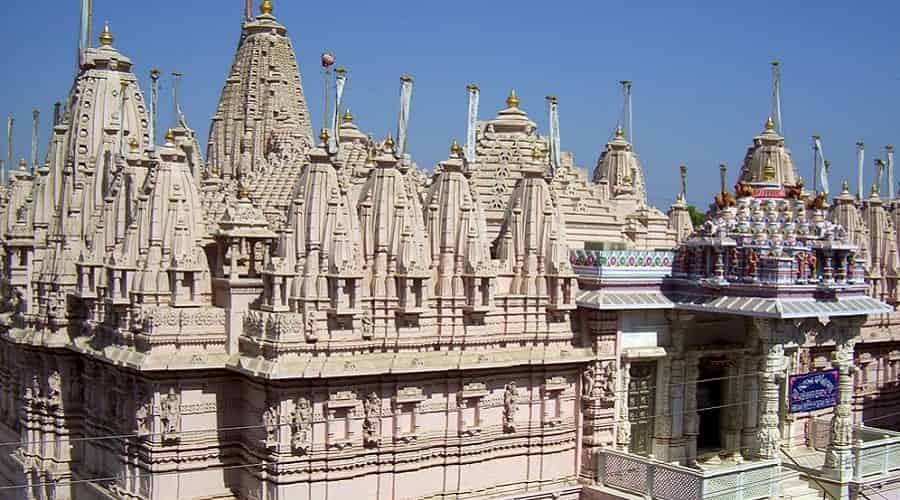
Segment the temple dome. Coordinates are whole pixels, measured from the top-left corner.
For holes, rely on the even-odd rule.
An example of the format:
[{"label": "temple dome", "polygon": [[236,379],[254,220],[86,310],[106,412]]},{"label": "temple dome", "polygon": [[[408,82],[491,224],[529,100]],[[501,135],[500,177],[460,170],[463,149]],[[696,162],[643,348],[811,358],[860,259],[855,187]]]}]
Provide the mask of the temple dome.
[{"label": "temple dome", "polygon": [[643,170],[631,143],[627,141],[621,127],[617,127],[614,138],[606,144],[606,148],[599,158],[593,174],[593,182],[604,185],[609,199],[633,199],[642,205],[647,203],[646,185]]},{"label": "temple dome", "polygon": [[753,145],[748,148],[741,171],[739,183],[788,186],[796,186],[802,181],[793,163],[790,152],[785,146],[784,137],[778,134],[770,117],[767,121],[764,130],[753,139]]}]

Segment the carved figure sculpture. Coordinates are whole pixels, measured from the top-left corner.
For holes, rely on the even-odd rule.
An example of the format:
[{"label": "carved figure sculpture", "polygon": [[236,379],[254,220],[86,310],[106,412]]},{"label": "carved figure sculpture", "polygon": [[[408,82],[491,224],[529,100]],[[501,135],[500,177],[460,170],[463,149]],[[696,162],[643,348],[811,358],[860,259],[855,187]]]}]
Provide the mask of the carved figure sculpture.
[{"label": "carved figure sculpture", "polygon": [[312,436],[312,408],[309,401],[303,397],[298,397],[295,403],[295,409],[292,418],[292,433],[291,444],[294,452],[300,454],[304,454],[308,452],[311,446]]}]

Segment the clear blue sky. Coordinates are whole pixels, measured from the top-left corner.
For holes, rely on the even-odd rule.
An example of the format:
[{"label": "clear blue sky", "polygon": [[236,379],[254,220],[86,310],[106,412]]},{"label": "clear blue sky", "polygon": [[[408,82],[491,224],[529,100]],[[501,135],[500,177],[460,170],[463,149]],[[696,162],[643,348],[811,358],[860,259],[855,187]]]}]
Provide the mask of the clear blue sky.
[{"label": "clear blue sky", "polygon": [[[770,60],[777,57],[783,61],[783,119],[788,142],[808,186],[811,182],[810,134],[822,134],[826,156],[832,160],[832,192],[847,178],[855,190],[855,140],[862,139],[867,143],[866,184],[873,180],[873,158],[887,143],[900,143],[900,37],[898,29],[900,2],[721,2],[473,1],[317,2],[275,0],[275,16],[288,27],[296,48],[314,123],[321,123],[322,91],[318,55],[328,49],[352,72],[345,97],[362,129],[380,137],[396,128],[400,74],[415,76],[409,149],[420,166],[429,168],[445,156],[452,138],[464,139],[467,82],[477,82],[482,90],[481,119],[495,115],[511,87],[517,90],[523,106],[546,133],[545,94],[559,96],[563,150],[574,151],[578,165],[592,169],[620,114],[619,79],[634,80],[635,144],[647,175],[651,201],[665,210],[678,190],[678,164],[689,165],[689,201],[705,206],[718,184],[718,163],[729,163],[731,185],[751,137],[760,131],[770,108]],[[204,138],[238,39],[243,0],[95,0],[95,34],[109,19],[119,49],[132,58],[146,93],[149,67],[183,72],[182,103],[189,120]],[[41,157],[45,148],[52,103],[66,95],[73,75],[80,0],[6,1],[0,42],[5,49],[0,113],[17,116],[15,157],[29,156],[31,107],[42,110]],[[162,110],[161,123],[169,122],[169,106]]]}]

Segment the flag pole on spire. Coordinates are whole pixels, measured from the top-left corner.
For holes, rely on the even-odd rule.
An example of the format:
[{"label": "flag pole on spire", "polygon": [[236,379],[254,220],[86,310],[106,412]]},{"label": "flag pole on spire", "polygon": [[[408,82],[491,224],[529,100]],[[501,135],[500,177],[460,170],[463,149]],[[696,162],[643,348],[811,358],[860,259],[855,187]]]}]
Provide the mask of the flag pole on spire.
[{"label": "flag pole on spire", "polygon": [[864,142],[860,140],[856,142],[857,150],[857,171],[858,176],[857,197],[860,201],[864,199],[863,168],[864,170]]},{"label": "flag pole on spire", "polygon": [[549,137],[550,147],[551,177],[559,170],[561,161],[560,146],[560,136],[558,112],[558,100],[556,96],[547,96],[549,119],[550,139]]},{"label": "flag pole on spire", "polygon": [[778,134],[784,136],[781,108],[781,96],[780,91],[781,85],[780,62],[777,58],[771,62],[773,82],[772,113],[775,122],[775,129]]},{"label": "flag pole on spire", "polygon": [[468,103],[467,124],[466,146],[465,153],[466,161],[471,164],[475,161],[476,155],[476,135],[478,111],[479,95],[480,91],[478,85],[474,83],[467,84]]},{"label": "flag pole on spire", "polygon": [[8,178],[8,170],[13,166],[13,131],[15,119],[11,113],[7,120],[7,155],[6,170],[0,172],[0,183],[5,183]]},{"label": "flag pole on spire", "polygon": [[84,52],[90,45],[90,39],[92,31],[92,0],[81,0],[81,12],[80,23],[79,42],[77,58],[77,70],[80,69],[84,59]]},{"label": "flag pole on spire", "polygon": [[888,194],[891,201],[895,196],[894,173],[894,145],[887,145],[885,149],[886,150],[887,160],[888,186]]},{"label": "flag pole on spire", "polygon": [[404,158],[408,150],[408,131],[412,91],[413,85],[413,78],[409,75],[401,75],[400,109],[397,136],[397,158]]},{"label": "flag pole on spire", "polygon": [[633,131],[632,98],[632,81],[628,80],[623,80],[619,82],[622,85],[624,102],[623,103],[623,121],[626,121],[624,128],[627,135],[627,139],[632,145],[634,144]]},{"label": "flag pole on spire", "polygon": [[31,170],[33,174],[37,168],[38,148],[39,119],[40,113],[38,109],[33,109],[32,114],[33,121],[32,126],[31,156]]}]

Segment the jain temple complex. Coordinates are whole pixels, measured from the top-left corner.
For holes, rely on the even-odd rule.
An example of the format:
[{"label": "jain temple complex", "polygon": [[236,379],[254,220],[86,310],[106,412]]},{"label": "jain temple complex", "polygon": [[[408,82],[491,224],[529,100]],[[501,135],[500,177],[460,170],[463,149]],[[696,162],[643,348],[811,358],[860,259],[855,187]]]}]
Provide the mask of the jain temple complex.
[{"label": "jain temple complex", "polygon": [[[65,102],[56,108],[44,161],[12,167],[0,195],[0,499],[231,499],[282,500],[529,499],[533,500],[897,498],[900,480],[900,423],[900,314],[895,312],[898,296],[900,200],[878,188],[850,194],[847,183],[836,197],[804,186],[780,132],[779,119],[762,109],[738,176],[716,194],[701,226],[693,227],[683,189],[666,213],[648,204],[642,167],[625,128],[617,127],[589,175],[560,149],[555,98],[548,98],[551,130],[543,136],[513,91],[491,119],[477,119],[479,88],[469,85],[469,135],[429,172],[418,167],[406,150],[412,78],[402,77],[398,134],[377,140],[360,130],[340,101],[346,70],[331,69],[333,121],[314,132],[289,32],[266,0],[241,25],[240,40],[212,120],[205,153],[183,114],[174,128],[157,131],[158,71],[148,98],[139,85],[132,60],[118,50],[108,24],[95,44],[89,43],[90,13],[83,22],[79,69]],[[892,152],[884,164],[893,185]]]}]

